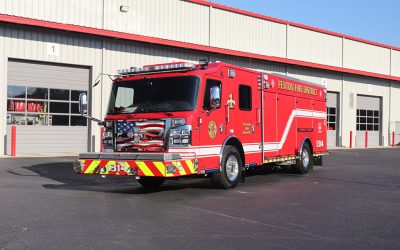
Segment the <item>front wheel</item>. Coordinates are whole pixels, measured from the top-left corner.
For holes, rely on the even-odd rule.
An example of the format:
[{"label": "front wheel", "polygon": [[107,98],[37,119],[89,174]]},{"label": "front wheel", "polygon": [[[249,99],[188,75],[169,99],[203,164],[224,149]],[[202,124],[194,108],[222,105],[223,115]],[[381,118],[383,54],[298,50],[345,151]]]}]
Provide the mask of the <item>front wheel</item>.
[{"label": "front wheel", "polygon": [[158,188],[165,182],[165,178],[159,177],[142,177],[137,181],[143,186],[141,187],[148,188]]},{"label": "front wheel", "polygon": [[222,160],[221,170],[217,172],[212,174],[212,182],[218,187],[227,189],[230,188],[234,188],[239,182],[242,170],[242,160],[238,151],[235,147],[231,146],[227,146],[224,148]]},{"label": "front wheel", "polygon": [[297,174],[305,174],[312,170],[313,168],[313,158],[312,153],[310,147],[308,143],[305,143],[301,150],[299,159],[296,160],[296,164],[292,167],[293,172]]}]

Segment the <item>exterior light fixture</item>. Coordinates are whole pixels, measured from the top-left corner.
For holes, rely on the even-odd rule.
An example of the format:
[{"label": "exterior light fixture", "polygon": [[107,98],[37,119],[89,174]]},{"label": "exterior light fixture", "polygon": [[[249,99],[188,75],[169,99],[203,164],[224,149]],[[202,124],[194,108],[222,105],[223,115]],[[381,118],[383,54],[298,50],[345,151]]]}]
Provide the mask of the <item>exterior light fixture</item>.
[{"label": "exterior light fixture", "polygon": [[124,13],[128,12],[129,10],[129,6],[125,5],[121,5],[120,7],[120,11]]}]

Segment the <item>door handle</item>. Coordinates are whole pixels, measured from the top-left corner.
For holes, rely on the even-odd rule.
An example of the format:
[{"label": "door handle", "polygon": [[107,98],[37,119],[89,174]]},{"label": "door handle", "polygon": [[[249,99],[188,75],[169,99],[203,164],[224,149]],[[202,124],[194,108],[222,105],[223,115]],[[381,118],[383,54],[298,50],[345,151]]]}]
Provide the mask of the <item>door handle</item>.
[{"label": "door handle", "polygon": [[256,108],[257,116],[257,122],[255,123],[260,124],[261,124],[261,109],[260,108]]}]

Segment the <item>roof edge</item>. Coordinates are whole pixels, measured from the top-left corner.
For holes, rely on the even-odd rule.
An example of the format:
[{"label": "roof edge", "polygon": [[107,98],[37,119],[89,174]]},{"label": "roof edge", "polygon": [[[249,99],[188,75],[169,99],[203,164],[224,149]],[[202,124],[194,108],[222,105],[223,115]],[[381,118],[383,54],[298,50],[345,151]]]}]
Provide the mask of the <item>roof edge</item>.
[{"label": "roof edge", "polygon": [[325,34],[347,39],[350,40],[364,43],[393,50],[400,51],[400,47],[393,46],[364,39],[348,35],[343,34],[338,32],[335,32],[307,25],[289,21],[265,15],[243,10],[236,8],[203,0],[185,0],[185,1],[205,6],[207,6],[235,13],[257,18],[265,20],[283,24],[305,29]]},{"label": "roof edge", "polygon": [[0,14],[0,22],[18,24],[27,26],[52,29],[56,30],[73,32],[111,38],[154,44],[199,51],[204,52],[221,54],[261,60],[300,66],[311,68],[333,71],[342,73],[346,73],[359,75],[395,81],[400,81],[400,77],[370,72],[339,67],[302,61],[298,60],[264,55],[227,49],[209,46],[171,40],[140,35],[101,29],[81,26],[69,24],[65,24],[46,21],[22,17]]}]

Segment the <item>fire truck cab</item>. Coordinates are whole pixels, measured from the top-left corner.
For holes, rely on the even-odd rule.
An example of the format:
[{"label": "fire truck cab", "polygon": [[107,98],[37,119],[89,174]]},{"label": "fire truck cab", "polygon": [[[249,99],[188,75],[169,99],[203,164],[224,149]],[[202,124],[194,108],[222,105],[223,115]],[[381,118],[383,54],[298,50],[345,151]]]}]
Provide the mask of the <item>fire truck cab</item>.
[{"label": "fire truck cab", "polygon": [[[107,113],[104,121],[100,122],[104,127],[102,153],[81,153],[78,160],[74,163],[74,171],[81,174],[120,175],[135,177],[143,187],[159,187],[166,179],[194,175],[208,175],[217,186],[224,188],[234,188],[243,177],[245,169],[266,164],[283,164],[291,166],[295,173],[304,174],[311,170],[315,161],[319,161],[326,152],[326,87],[278,75],[260,72],[220,62],[209,63],[203,59],[199,64],[180,62],[152,65],[121,70],[113,81]],[[80,100],[81,113],[87,117],[87,106],[86,95],[82,94]]]}]

